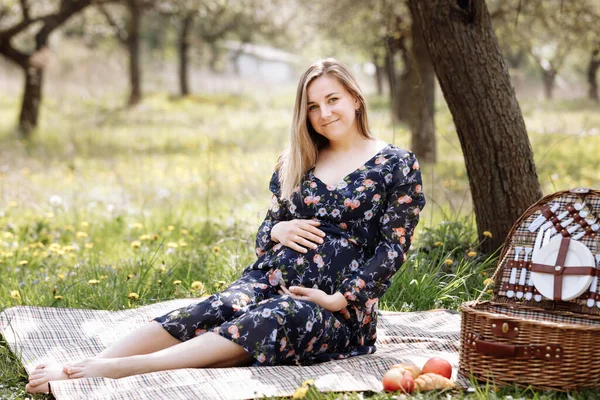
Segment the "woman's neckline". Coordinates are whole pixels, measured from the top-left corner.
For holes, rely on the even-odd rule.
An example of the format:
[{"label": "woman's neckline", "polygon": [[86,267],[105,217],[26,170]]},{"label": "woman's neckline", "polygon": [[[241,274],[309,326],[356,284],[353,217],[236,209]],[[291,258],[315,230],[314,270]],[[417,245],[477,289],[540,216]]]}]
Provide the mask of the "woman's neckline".
[{"label": "woman's neckline", "polygon": [[356,172],[360,170],[365,166],[377,158],[386,149],[392,145],[388,143],[381,148],[372,156],[369,159],[362,163],[355,169],[351,171],[338,180],[335,184],[330,184],[325,182],[318,177],[314,173],[315,165],[309,171],[312,177],[329,187],[335,187],[341,182]]}]

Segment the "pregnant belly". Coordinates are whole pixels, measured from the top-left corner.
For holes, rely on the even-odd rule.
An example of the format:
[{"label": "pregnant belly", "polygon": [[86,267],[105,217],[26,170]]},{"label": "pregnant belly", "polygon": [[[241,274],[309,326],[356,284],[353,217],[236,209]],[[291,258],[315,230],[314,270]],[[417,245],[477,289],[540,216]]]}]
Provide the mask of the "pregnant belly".
[{"label": "pregnant belly", "polygon": [[316,249],[309,249],[307,253],[301,253],[282,245],[274,252],[271,264],[272,269],[269,273],[269,282],[275,286],[283,281],[286,286],[299,285],[307,287],[317,287],[330,294],[334,292],[344,275],[351,273],[357,269],[361,259],[361,248],[351,243],[345,238],[329,234],[325,236],[323,244],[318,245]]}]

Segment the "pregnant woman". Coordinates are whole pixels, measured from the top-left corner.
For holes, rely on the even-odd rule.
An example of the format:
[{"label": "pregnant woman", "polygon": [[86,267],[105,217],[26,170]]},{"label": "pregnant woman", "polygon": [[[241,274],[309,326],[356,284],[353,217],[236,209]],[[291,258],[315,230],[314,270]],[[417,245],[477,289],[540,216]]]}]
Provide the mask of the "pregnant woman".
[{"label": "pregnant woman", "polygon": [[121,339],[94,357],[67,365],[41,364],[31,375],[26,389],[30,392],[49,392],[51,381],[89,377],[117,378],[167,369],[291,364],[304,365],[375,352],[378,301],[390,285],[390,280],[405,260],[420,213],[425,204],[418,161],[412,153],[373,138],[369,128],[365,100],[354,78],[346,67],[334,58],[315,62],[304,74],[298,85],[289,147],[280,157],[270,183],[272,198],[266,217],[257,233],[256,262],[244,269],[240,278],[226,289],[199,302],[156,318],[145,326]]}]

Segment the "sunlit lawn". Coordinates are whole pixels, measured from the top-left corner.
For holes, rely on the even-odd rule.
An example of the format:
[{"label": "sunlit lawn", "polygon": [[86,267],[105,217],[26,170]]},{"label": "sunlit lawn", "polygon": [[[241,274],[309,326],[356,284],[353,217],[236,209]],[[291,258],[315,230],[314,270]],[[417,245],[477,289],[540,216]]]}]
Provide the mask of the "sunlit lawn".
[{"label": "sunlit lawn", "polygon": [[[57,101],[50,96],[45,100],[40,130],[31,144],[16,140],[12,131],[20,99],[0,96],[0,310],[15,305],[30,305],[95,308],[115,310],[181,297],[195,297],[215,291],[235,278],[253,259],[254,235],[269,202],[268,182],[277,157],[288,141],[293,96],[291,92],[271,99],[232,95],[194,96],[183,101],[160,94],[149,95],[141,106],[129,111],[114,105],[115,98],[100,100],[72,99]],[[461,302],[478,296],[486,276],[494,269],[494,260],[478,253],[465,170],[460,147],[448,111],[440,105],[436,123],[439,133],[439,161],[435,166],[423,165],[424,185],[429,203],[424,211],[416,245],[425,251],[413,255],[382,302],[383,308],[408,311],[438,307],[457,308]],[[577,186],[600,187],[600,171],[596,166],[600,149],[600,115],[598,107],[583,101],[575,103],[524,103],[523,108],[536,160],[540,181],[545,193]],[[24,372],[11,357],[5,347],[0,345],[0,397],[17,398],[24,396]],[[377,98],[371,111],[373,131],[383,139],[407,148],[409,135],[399,124],[391,124],[383,99]],[[497,397],[494,391],[486,390],[480,397]]]}]

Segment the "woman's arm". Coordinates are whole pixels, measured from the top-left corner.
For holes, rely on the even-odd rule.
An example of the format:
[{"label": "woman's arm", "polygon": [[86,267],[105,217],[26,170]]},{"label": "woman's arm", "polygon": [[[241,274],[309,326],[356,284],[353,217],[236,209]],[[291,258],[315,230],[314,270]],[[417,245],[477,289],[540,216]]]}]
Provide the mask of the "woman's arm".
[{"label": "woman's arm", "polygon": [[387,207],[381,221],[380,232],[380,241],[376,248],[373,256],[354,274],[343,281],[338,291],[342,293],[350,305],[360,306],[366,304],[369,299],[380,298],[389,286],[389,281],[406,259],[406,254],[410,246],[414,230],[419,220],[419,214],[425,203],[425,198],[422,192],[422,180],[418,162],[413,153],[410,152],[400,157],[394,170],[387,197]]},{"label": "woman's arm", "polygon": [[291,215],[287,206],[280,198],[280,188],[279,184],[278,171],[275,171],[272,176],[270,181],[269,188],[273,194],[271,200],[269,208],[263,221],[258,230],[256,238],[256,249],[255,249],[257,256],[261,256],[263,254],[276,243],[271,238],[271,230],[276,224],[282,221],[286,221],[290,219]]}]

